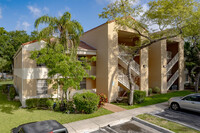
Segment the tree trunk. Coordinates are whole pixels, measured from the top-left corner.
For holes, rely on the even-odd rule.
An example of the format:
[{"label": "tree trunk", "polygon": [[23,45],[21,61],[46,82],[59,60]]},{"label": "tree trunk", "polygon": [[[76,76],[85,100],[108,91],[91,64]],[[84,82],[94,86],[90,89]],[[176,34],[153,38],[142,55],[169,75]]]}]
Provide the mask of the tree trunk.
[{"label": "tree trunk", "polygon": [[66,95],[66,100],[68,103],[69,99],[69,90],[67,88]]},{"label": "tree trunk", "polygon": [[129,61],[128,66],[128,70],[127,68],[128,72],[128,78],[129,82],[130,92],[128,104],[131,105],[133,105],[134,93],[134,89],[133,82],[131,74],[131,67],[130,66],[132,61],[133,60]]},{"label": "tree trunk", "polygon": [[195,92],[198,93],[199,85],[200,76],[200,72],[196,75],[195,79],[196,83],[195,88]]}]

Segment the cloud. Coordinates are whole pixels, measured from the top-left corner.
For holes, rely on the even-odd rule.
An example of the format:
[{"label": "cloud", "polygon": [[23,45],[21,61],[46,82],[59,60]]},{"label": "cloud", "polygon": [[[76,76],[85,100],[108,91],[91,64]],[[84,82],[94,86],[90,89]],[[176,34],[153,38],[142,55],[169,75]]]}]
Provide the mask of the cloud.
[{"label": "cloud", "polygon": [[21,23],[21,21],[17,21],[16,30],[23,30],[28,31],[28,30],[30,26],[30,24],[28,22],[24,21]]},{"label": "cloud", "polygon": [[44,6],[43,11],[47,13],[48,11],[49,13],[49,8],[45,7]]},{"label": "cloud", "polygon": [[38,8],[31,6],[27,6],[27,7],[34,16],[37,17],[41,15],[41,10]]},{"label": "cloud", "polygon": [[23,28],[23,30],[27,31],[30,26],[31,25],[27,22],[25,20],[22,24]]},{"label": "cloud", "polygon": [[2,9],[0,7],[0,20],[3,16],[2,15]]}]

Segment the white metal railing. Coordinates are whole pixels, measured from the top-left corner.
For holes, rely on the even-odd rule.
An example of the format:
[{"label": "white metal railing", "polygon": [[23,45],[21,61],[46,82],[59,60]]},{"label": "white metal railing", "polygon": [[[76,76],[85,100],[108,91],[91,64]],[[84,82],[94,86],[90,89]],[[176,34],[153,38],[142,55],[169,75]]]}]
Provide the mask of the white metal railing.
[{"label": "white metal railing", "polygon": [[177,53],[173,58],[167,65],[167,74],[169,72],[179,59],[179,54]]},{"label": "white metal railing", "polygon": [[[130,89],[128,77],[124,74],[119,74],[118,77],[118,81],[128,89]],[[139,90],[139,86],[137,84],[133,83],[134,84],[134,88],[135,90]]]},{"label": "white metal railing", "polygon": [[[133,60],[130,67],[131,67],[132,70],[138,75],[140,75],[140,65],[136,62]],[[127,66],[129,62],[128,61],[125,57],[124,54],[120,54],[118,57],[122,62],[126,64],[126,66]]]},{"label": "white metal railing", "polygon": [[177,70],[170,79],[167,83],[167,90],[169,90],[169,89],[179,76],[179,70]]}]

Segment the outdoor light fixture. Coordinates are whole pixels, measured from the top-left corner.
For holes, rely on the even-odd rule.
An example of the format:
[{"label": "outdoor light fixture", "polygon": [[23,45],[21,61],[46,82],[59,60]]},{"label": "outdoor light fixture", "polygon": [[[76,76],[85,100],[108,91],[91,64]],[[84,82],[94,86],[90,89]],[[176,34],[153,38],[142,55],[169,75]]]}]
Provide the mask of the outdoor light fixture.
[{"label": "outdoor light fixture", "polygon": [[168,66],[164,65],[163,64],[163,68],[166,68]]},{"label": "outdoor light fixture", "polygon": [[148,67],[146,66],[148,65],[143,65],[144,68]]}]

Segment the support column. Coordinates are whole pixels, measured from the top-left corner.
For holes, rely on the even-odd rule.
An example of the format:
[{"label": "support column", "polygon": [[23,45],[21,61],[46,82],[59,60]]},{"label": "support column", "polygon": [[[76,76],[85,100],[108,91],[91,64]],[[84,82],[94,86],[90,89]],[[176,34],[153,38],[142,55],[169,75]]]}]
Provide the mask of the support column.
[{"label": "support column", "polygon": [[145,91],[146,91],[147,96],[148,94],[149,85],[149,81],[148,78],[149,74],[148,70],[149,72],[149,69],[148,58],[149,60],[148,55],[148,47],[143,49],[140,51],[140,90]]},{"label": "support column", "polygon": [[161,86],[160,90],[161,88],[161,93],[167,93],[167,40],[162,40],[160,46],[161,44]]}]

